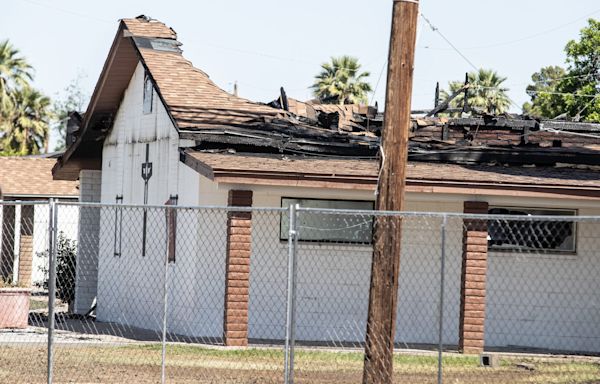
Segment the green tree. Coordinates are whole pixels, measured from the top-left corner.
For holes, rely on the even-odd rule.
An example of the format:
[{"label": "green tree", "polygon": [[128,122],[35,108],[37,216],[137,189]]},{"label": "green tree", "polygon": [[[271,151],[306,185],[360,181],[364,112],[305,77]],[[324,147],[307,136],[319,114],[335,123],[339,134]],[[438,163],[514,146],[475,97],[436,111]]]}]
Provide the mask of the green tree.
[{"label": "green tree", "polygon": [[537,90],[536,94],[530,93],[531,101],[531,114],[536,117],[553,118],[560,116],[571,118],[578,121],[600,122],[600,21],[589,19],[588,25],[581,30],[579,40],[570,40],[565,47],[567,69],[563,76],[556,79],[555,89],[548,90],[535,88],[536,84],[535,73],[532,78],[534,83],[527,88]]},{"label": "green tree", "polygon": [[1,125],[2,136],[0,139],[0,146],[4,155],[19,155],[38,154],[45,146],[46,141],[48,137],[48,127],[52,114],[50,110],[50,99],[29,86],[23,86],[12,92],[13,107],[3,111],[2,126]]},{"label": "green tree", "polygon": [[[485,69],[480,69],[476,72],[472,72],[468,73],[467,105],[472,108],[491,114],[500,114],[506,112],[510,105],[510,100],[507,95],[508,88],[503,87],[502,84],[507,78],[500,76],[496,71]],[[441,91],[441,99],[446,100],[454,93],[464,86],[464,82],[460,81],[453,81],[449,83],[449,91]],[[450,108],[462,108],[464,104],[464,93],[461,93],[450,101]]]},{"label": "green tree", "polygon": [[368,103],[367,95],[371,90],[371,86],[365,79],[371,75],[368,71],[360,72],[361,66],[356,58],[349,56],[342,56],[340,57],[332,57],[330,62],[321,64],[321,72],[315,76],[315,82],[311,87],[313,90],[315,97],[324,103],[339,104],[351,104]]},{"label": "green tree", "polygon": [[12,107],[11,95],[12,91],[22,86],[26,86],[32,78],[32,68],[23,57],[18,56],[19,52],[7,40],[0,42],[0,112]]},{"label": "green tree", "polygon": [[534,83],[527,86],[526,91],[532,100],[523,104],[523,112],[528,115],[536,117],[544,117],[553,118],[559,115],[563,112],[560,106],[559,97],[557,88],[560,82],[566,75],[566,70],[559,66],[550,66],[542,68],[539,72],[534,73],[531,78]]}]

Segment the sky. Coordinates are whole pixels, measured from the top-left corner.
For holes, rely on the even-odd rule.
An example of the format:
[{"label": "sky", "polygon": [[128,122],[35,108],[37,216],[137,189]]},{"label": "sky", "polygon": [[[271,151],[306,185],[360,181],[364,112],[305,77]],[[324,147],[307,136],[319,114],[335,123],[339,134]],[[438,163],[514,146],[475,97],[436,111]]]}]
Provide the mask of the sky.
[{"label": "sky", "polygon": [[[333,56],[348,54],[358,58],[364,70],[370,72],[370,81],[375,91],[369,98],[372,105],[376,100],[382,110],[385,99],[386,68],[393,0],[256,0],[140,1],[108,0],[98,1],[76,0],[4,0],[0,14],[0,41],[8,39],[35,68],[34,85],[51,97],[59,96],[70,82],[80,76],[83,92],[92,93],[118,26],[118,20],[143,14],[162,21],[177,32],[186,58],[209,75],[222,88],[231,92],[236,81],[240,96],[257,101],[269,102],[279,96],[279,87],[283,86],[290,97],[305,100],[312,97],[309,88],[323,63]],[[534,72],[547,65],[563,65],[565,60],[564,47],[569,40],[576,38],[589,17],[600,18],[600,3],[596,0],[572,0],[567,3],[554,0],[453,0],[421,0],[412,99],[412,109],[432,108],[436,81],[444,89],[451,80],[464,80],[464,74],[475,67],[490,68],[505,76],[510,98],[515,102],[510,111],[520,113],[520,106],[530,98],[524,92]],[[433,32],[425,18],[438,30]],[[460,53],[445,41],[444,36]]]}]

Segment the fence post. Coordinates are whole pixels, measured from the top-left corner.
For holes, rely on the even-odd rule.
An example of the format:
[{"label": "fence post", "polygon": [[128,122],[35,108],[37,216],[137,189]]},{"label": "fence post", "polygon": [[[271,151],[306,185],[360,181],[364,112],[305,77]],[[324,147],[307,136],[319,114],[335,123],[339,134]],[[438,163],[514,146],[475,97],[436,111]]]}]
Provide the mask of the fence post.
[{"label": "fence post", "polygon": [[168,283],[169,261],[169,225],[168,218],[169,212],[167,208],[165,208],[165,211],[167,219],[165,243],[164,273],[163,278],[163,303],[162,326],[162,341],[161,364],[161,383],[165,384],[166,380],[166,347],[167,325],[168,297]]},{"label": "fence post", "polygon": [[440,291],[439,314],[439,326],[438,343],[439,341],[438,350],[438,384],[442,384],[443,379],[442,370],[443,346],[443,322],[444,300],[444,293],[445,289],[444,285],[445,277],[445,263],[446,233],[447,217],[444,213],[441,226],[441,244],[440,279]]},{"label": "fence post", "polygon": [[285,347],[285,361],[284,384],[293,384],[294,368],[294,346],[295,340],[296,284],[296,273],[297,265],[296,261],[297,241],[298,234],[297,229],[297,211],[298,205],[289,205],[289,222],[288,249],[287,304],[286,330]]},{"label": "fence post", "polygon": [[56,247],[57,239],[57,207],[54,199],[49,199],[49,215],[48,238],[49,271],[48,284],[48,329],[47,362],[47,383],[52,384],[53,380],[53,373],[54,341],[53,336],[55,324],[55,302],[56,280],[56,261],[57,251]]}]

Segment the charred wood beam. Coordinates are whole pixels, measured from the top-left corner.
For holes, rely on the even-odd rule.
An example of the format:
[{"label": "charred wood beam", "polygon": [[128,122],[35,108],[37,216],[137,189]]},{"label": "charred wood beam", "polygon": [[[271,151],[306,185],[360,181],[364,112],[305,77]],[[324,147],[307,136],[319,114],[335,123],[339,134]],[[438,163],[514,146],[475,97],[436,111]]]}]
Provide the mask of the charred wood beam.
[{"label": "charred wood beam", "polygon": [[[432,109],[421,109],[417,110],[411,110],[411,114],[415,115],[420,114],[428,114],[434,110]],[[442,112],[447,113],[453,113],[462,112],[462,108],[447,108],[442,111]]]},{"label": "charred wood beam", "polygon": [[194,139],[195,135],[224,133],[227,132],[234,134],[249,136],[272,137],[277,138],[281,137],[292,138],[303,138],[329,142],[332,145],[358,142],[375,145],[378,145],[379,141],[377,137],[361,136],[338,132],[322,128],[311,128],[300,125],[289,125],[279,124],[275,121],[270,123],[248,125],[242,128],[233,126],[225,127],[214,126],[209,129],[200,129],[196,130],[180,131],[180,138]]},{"label": "charred wood beam", "polygon": [[524,165],[553,166],[559,163],[590,165],[596,166],[600,165],[600,157],[598,152],[592,151],[568,151],[556,152],[550,151],[546,148],[542,150],[508,150],[484,148],[483,149],[469,150],[427,151],[411,149],[409,153],[409,160],[416,161],[471,164],[483,164],[490,163],[514,165]]},{"label": "charred wood beam", "polygon": [[280,96],[281,104],[282,108],[286,111],[289,111],[288,99],[285,91],[283,87],[280,87]]},{"label": "charred wood beam", "polygon": [[256,152],[264,152],[266,148],[270,148],[270,152],[277,153],[295,152],[310,153],[325,155],[354,156],[375,156],[379,147],[356,144],[330,143],[316,140],[315,141],[299,139],[281,138],[273,138],[253,136],[233,135],[229,133],[216,133],[198,135],[186,138],[195,140],[197,146],[204,148],[228,148],[235,149],[243,147],[246,150],[254,148]]},{"label": "charred wood beam", "polygon": [[469,86],[465,84],[464,86],[459,89],[455,92],[442,103],[430,111],[426,114],[426,117],[430,117],[435,115],[436,114],[445,110],[446,110],[449,105],[449,103],[468,87]]},{"label": "charred wood beam", "polygon": [[485,116],[483,117],[453,118],[448,120],[448,124],[454,126],[461,126],[466,127],[477,126],[483,129],[487,127],[497,127],[520,128],[520,129],[527,128],[536,130],[539,128],[539,124],[536,120],[518,119],[510,119],[500,116],[489,117]]}]

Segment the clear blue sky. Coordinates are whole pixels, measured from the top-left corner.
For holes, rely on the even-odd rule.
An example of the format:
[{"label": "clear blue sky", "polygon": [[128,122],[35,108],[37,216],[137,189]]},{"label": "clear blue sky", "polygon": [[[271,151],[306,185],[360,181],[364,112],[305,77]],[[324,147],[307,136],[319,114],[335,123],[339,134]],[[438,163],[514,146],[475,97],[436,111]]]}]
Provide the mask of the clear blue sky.
[{"label": "clear blue sky", "polygon": [[[321,63],[333,55],[349,54],[358,57],[366,70],[371,72],[371,82],[375,87],[381,72],[383,76],[373,98],[382,106],[384,101],[385,78],[392,0],[293,0],[144,1],[22,0],[10,0],[3,3],[0,15],[0,40],[8,38],[36,68],[35,86],[53,97],[81,72],[87,76],[81,85],[88,94],[92,92],[118,25],[118,19],[144,14],[163,21],[177,31],[185,56],[197,67],[207,72],[216,83],[226,90],[231,90],[234,81],[238,81],[241,96],[258,101],[269,101],[277,97],[279,87],[283,85],[290,96],[301,99],[311,98],[308,88]],[[507,78],[510,97],[519,105],[528,100],[525,89],[533,72],[546,65],[564,64],[564,46],[568,40],[576,38],[589,17],[600,18],[600,3],[596,0],[574,0],[565,3],[554,0],[511,0],[495,1],[473,0],[421,0],[421,11],[475,66],[494,69]],[[436,80],[444,87],[451,80],[461,80],[471,66],[420,18],[414,78],[413,108],[432,107]]]}]

